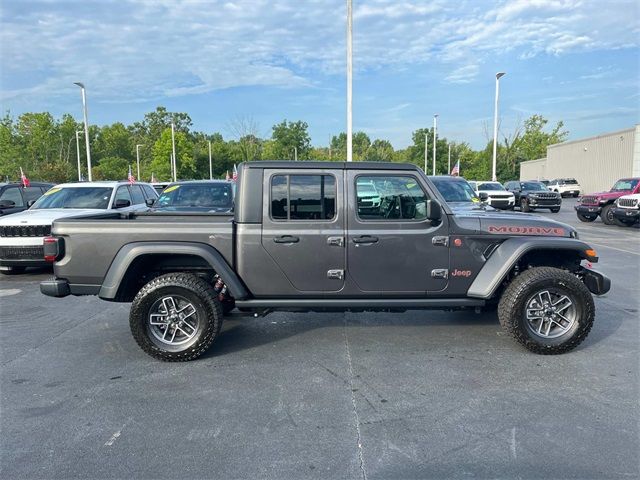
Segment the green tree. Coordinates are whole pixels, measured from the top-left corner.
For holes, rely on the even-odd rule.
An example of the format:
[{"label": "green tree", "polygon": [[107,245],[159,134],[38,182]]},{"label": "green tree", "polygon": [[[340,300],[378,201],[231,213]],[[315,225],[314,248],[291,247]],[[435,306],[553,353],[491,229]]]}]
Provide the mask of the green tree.
[{"label": "green tree", "polygon": [[[141,172],[141,176],[144,178],[150,177],[152,172],[158,180],[166,181],[171,179],[171,165],[170,160],[172,153],[172,138],[171,129],[169,128],[162,133],[160,137],[155,143],[152,150],[153,159],[149,167],[150,171]],[[189,179],[196,178],[196,167],[193,155],[193,144],[188,140],[187,135],[183,132],[175,132],[177,175],[177,179]]]},{"label": "green tree", "polygon": [[129,159],[114,156],[112,157],[106,157],[102,158],[98,165],[92,168],[92,172],[93,180],[120,180],[127,179],[129,166],[131,166],[133,175],[136,175],[136,165]]},{"label": "green tree", "polygon": [[385,140],[376,139],[371,145],[367,153],[366,160],[373,161],[380,161],[389,162],[394,160],[394,151],[393,147],[389,141]]},{"label": "green tree", "polygon": [[273,154],[279,159],[284,160],[288,159],[293,160],[295,155],[294,150],[297,149],[297,156],[299,160],[305,160],[309,158],[310,147],[310,138],[308,132],[308,125],[305,121],[288,122],[286,119],[280,123],[272,126]]}]

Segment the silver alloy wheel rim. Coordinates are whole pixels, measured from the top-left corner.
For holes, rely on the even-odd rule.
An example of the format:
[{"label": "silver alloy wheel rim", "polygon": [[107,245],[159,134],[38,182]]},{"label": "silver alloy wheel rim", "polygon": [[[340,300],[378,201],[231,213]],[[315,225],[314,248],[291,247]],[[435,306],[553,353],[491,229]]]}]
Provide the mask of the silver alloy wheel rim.
[{"label": "silver alloy wheel rim", "polygon": [[565,294],[551,290],[543,290],[533,295],[526,304],[526,318],[529,329],[536,335],[543,338],[550,339],[559,337],[570,331],[576,321],[577,314],[576,309],[571,299]]},{"label": "silver alloy wheel rim", "polygon": [[165,344],[175,346],[184,344],[192,340],[199,330],[199,322],[196,308],[186,298],[176,295],[172,295],[163,297],[155,302],[150,309],[148,319],[150,332],[156,339]]}]

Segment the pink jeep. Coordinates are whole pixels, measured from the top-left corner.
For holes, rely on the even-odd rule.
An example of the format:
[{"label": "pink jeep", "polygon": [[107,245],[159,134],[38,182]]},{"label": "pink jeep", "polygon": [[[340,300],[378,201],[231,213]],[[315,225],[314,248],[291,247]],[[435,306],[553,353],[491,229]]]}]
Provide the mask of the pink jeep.
[{"label": "pink jeep", "polygon": [[640,193],[640,178],[625,178],[617,181],[610,191],[584,195],[575,207],[578,219],[584,222],[593,222],[599,214],[604,224],[610,225],[615,223],[615,219],[613,215],[613,211],[615,200],[624,195]]}]

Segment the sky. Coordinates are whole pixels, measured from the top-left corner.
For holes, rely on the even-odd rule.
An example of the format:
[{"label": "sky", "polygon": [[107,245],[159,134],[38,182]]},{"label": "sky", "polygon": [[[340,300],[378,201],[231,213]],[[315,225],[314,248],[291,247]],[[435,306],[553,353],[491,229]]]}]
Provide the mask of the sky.
[{"label": "sky", "polygon": [[[234,120],[253,119],[264,137],[270,136],[272,125],[285,119],[307,121],[313,145],[327,145],[331,136],[346,130],[346,0],[81,0],[0,0],[0,109],[15,116],[25,112],[48,111],[58,117],[67,112],[82,120],[80,91],[72,82],[81,81],[86,85],[90,124],[133,123],[160,105],[191,115],[194,130],[231,137]],[[624,129],[640,122],[640,2],[633,0],[405,0],[354,0],[354,131],[362,130],[372,138],[389,139],[396,149],[410,145],[413,130],[433,125],[433,114],[438,114],[438,133],[450,139],[482,149],[491,135],[496,71],[507,72],[500,82],[500,133],[505,136],[532,114],[540,114],[554,123],[562,119],[572,139]]]}]

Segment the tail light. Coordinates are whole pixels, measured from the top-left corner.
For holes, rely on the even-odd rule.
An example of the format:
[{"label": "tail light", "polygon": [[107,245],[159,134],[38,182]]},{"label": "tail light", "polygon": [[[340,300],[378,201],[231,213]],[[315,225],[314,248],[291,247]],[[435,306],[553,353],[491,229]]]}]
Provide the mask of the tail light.
[{"label": "tail light", "polygon": [[64,242],[62,238],[52,236],[48,236],[43,238],[43,247],[44,261],[52,263],[57,260],[64,256]]}]

